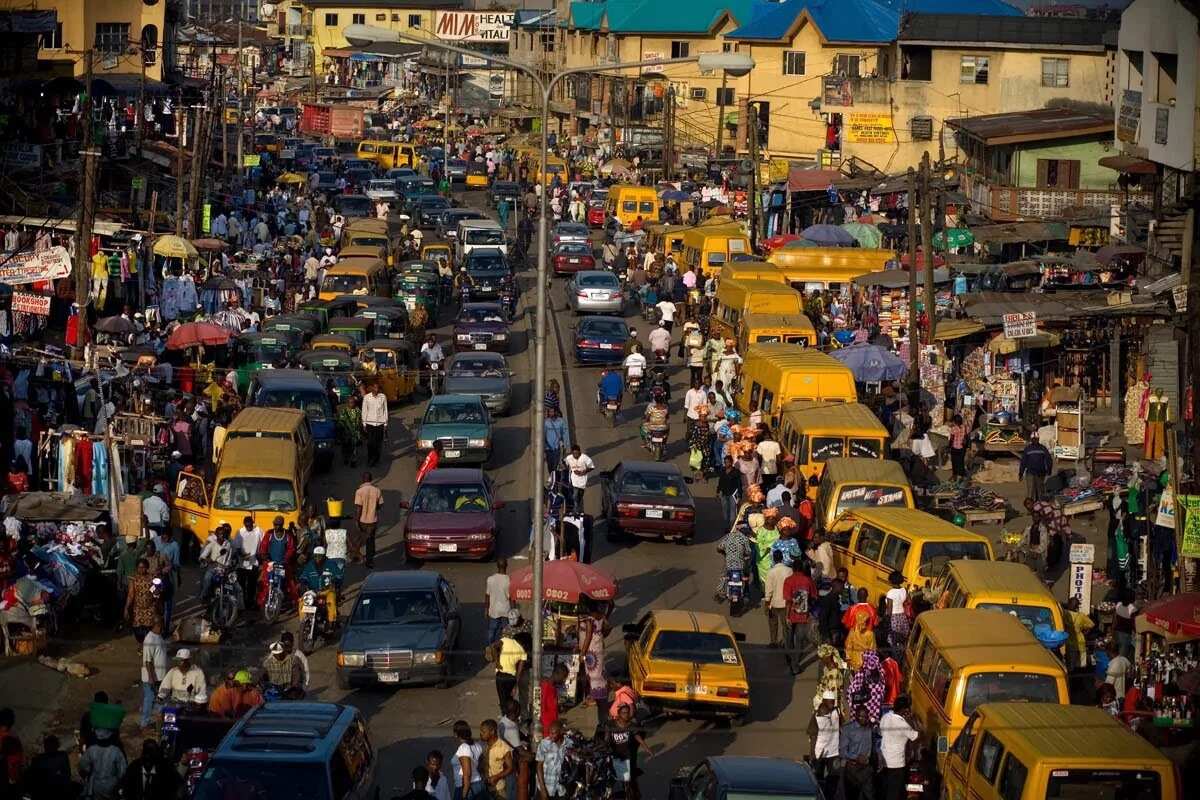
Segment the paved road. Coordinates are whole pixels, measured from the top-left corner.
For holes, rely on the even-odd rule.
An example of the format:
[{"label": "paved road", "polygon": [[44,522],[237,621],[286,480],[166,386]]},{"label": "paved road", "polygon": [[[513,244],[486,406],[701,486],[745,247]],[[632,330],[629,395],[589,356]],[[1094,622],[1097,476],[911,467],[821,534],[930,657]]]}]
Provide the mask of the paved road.
[{"label": "paved road", "polygon": [[[382,751],[383,787],[398,785],[430,748],[453,749],[449,726],[460,717],[474,724],[496,713],[493,671],[480,654],[485,628],[482,588],[493,564],[426,562],[421,568],[439,571],[451,580],[464,606],[464,651],[456,661],[458,675],[449,689],[413,688],[338,691],[333,682],[334,647],[326,646],[311,658],[315,687],[322,698],[353,703],[368,716],[377,746]],[[802,755],[815,675],[811,671],[797,680],[788,676],[781,653],[765,649],[766,622],[757,611],[735,622],[734,629],[747,634],[746,652],[752,681],[752,710],[746,725],[731,730],[696,721],[674,720],[653,728],[649,741],[654,755],[646,764],[645,786],[653,795],[664,796],[666,783],[679,767],[716,753],[761,754],[779,752],[779,741],[794,742],[792,755]],[[714,544],[722,534],[714,484],[696,484],[699,525],[695,542],[688,546],[663,543],[609,544],[600,525],[596,537],[597,563],[619,581],[613,632],[607,641],[609,669],[623,670],[624,654],[619,626],[656,607],[720,611],[711,594],[722,563]],[[522,314],[516,325],[510,366],[514,373],[513,413],[497,421],[495,459],[490,471],[504,502],[500,551],[516,566],[526,563],[533,477],[531,448],[533,350],[530,314]],[[646,455],[637,439],[641,406],[627,406],[615,430],[595,412],[592,400],[599,370],[566,366],[561,349],[570,346],[573,317],[566,308],[561,281],[555,281],[550,291],[552,331],[548,339],[548,377],[557,377],[564,388],[564,408],[573,437],[603,470]],[[415,468],[410,431],[424,404],[420,402],[394,411],[390,433],[392,458],[385,473],[375,475],[385,494],[385,514],[377,569],[404,568],[399,498],[411,496]],[[676,368],[671,459],[685,468],[682,416],[678,404],[685,388],[686,369]],[[342,469],[317,481],[317,496],[350,497],[357,482],[356,470]],[[577,709],[568,717],[587,730],[593,724],[594,712]],[[599,489],[591,488],[585,500],[590,513],[599,513]],[[351,595],[363,572],[353,566],[348,574]],[[481,193],[466,193],[463,201],[478,204]],[[534,304],[532,292],[524,293],[521,307]],[[533,271],[525,271],[525,286],[533,286]]]}]

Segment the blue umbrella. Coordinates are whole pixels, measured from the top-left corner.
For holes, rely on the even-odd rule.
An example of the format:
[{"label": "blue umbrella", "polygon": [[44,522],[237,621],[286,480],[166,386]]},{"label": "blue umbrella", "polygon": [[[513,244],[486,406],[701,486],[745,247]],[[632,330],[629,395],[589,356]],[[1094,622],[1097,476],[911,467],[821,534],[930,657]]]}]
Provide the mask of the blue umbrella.
[{"label": "blue umbrella", "polygon": [[817,224],[804,229],[801,234],[803,238],[824,246],[853,246],[856,242],[855,237],[849,232],[837,225],[825,224]]},{"label": "blue umbrella", "polygon": [[662,200],[675,202],[691,200],[691,194],[685,191],[672,189],[664,191],[660,196]]},{"label": "blue umbrella", "polygon": [[830,351],[830,355],[849,368],[858,382],[869,383],[898,380],[906,374],[908,367],[900,358],[883,347],[864,343]]}]

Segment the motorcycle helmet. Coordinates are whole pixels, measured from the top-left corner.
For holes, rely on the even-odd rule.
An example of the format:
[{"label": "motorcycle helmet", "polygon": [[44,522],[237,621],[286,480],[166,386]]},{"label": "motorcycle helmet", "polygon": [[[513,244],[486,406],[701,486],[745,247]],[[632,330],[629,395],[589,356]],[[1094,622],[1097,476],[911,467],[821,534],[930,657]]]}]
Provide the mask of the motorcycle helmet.
[{"label": "motorcycle helmet", "polygon": [[252,684],[253,682],[250,672],[245,669],[243,669],[236,672],[234,679],[236,684],[244,686]]}]

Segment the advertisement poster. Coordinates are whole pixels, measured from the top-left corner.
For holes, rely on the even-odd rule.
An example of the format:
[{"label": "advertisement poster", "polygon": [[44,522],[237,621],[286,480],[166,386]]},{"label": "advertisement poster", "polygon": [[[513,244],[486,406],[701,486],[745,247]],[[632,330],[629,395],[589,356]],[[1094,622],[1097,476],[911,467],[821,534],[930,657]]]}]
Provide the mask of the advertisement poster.
[{"label": "advertisement poster", "polygon": [[21,252],[11,255],[0,268],[0,283],[15,285],[27,284],[41,281],[61,279],[70,275],[72,267],[70,255],[64,246],[56,246],[39,252]]},{"label": "advertisement poster", "polygon": [[511,12],[471,11],[438,11],[436,17],[435,34],[438,39],[446,41],[508,43],[512,31],[515,14]]},{"label": "advertisement poster", "polygon": [[896,140],[890,114],[877,114],[855,113],[847,115],[843,131],[843,140],[846,142],[864,144],[893,144]]},{"label": "advertisement poster", "polygon": [[1200,495],[1179,495],[1178,500],[1178,508],[1185,514],[1180,556],[1190,558],[1200,558]]}]

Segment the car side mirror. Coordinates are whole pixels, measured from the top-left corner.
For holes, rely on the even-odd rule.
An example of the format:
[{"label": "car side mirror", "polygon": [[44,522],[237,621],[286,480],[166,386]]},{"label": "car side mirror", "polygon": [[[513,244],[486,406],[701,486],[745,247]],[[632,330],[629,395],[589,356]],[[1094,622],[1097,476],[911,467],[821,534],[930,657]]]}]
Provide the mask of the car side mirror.
[{"label": "car side mirror", "polygon": [[404,509],[411,509],[411,504],[407,501],[401,500],[398,504],[399,508]]},{"label": "car side mirror", "polygon": [[506,505],[505,501],[494,501],[492,504],[492,510],[499,510],[503,509]]}]

